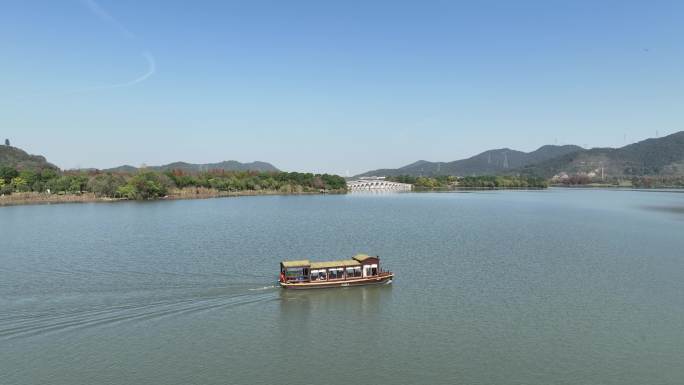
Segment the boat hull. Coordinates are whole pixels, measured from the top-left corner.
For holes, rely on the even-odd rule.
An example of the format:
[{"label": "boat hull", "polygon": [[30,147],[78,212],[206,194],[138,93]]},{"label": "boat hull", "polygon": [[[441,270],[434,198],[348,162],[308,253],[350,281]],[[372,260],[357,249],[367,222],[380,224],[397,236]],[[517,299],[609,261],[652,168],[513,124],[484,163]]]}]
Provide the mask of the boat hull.
[{"label": "boat hull", "polygon": [[316,282],[279,282],[281,287],[287,289],[303,290],[310,289],[317,289],[334,288],[358,286],[372,285],[389,284],[392,282],[393,277],[392,273],[382,275],[357,279]]}]

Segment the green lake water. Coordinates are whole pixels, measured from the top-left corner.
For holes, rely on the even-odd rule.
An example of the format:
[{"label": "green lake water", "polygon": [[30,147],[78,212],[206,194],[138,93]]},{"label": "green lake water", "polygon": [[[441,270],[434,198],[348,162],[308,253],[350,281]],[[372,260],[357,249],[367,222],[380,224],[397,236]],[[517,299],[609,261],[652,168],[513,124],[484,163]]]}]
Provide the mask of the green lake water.
[{"label": "green lake water", "polygon": [[[684,374],[684,193],[551,189],[547,191],[510,191],[455,193],[363,194],[319,196],[272,196],[161,202],[0,207],[0,384],[165,384],[530,384],[683,384]],[[281,259],[341,259],[360,252],[381,256],[382,265],[397,274],[393,285],[292,292],[274,287]]]}]

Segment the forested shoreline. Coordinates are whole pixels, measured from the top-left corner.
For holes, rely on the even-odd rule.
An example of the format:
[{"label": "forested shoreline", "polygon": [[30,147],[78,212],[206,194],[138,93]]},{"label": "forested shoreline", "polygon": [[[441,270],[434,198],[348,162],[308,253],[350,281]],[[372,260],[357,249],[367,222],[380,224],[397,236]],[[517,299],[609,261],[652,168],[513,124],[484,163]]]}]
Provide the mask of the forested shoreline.
[{"label": "forested shoreline", "polygon": [[[195,196],[199,198],[218,196],[275,194],[327,193],[343,192],[347,189],[345,179],[337,175],[289,172],[262,172],[214,170],[198,173],[190,173],[179,170],[171,170],[163,172],[144,170],[134,173],[119,173],[92,171],[67,171],[61,172],[53,169],[33,170],[19,170],[4,165],[0,170],[0,194],[5,202],[28,203],[32,200],[45,202],[113,200],[148,200],[164,198],[177,199],[189,199]],[[16,196],[21,193],[21,198]]]},{"label": "forested shoreline", "polygon": [[387,177],[387,180],[398,182],[412,184],[418,190],[457,189],[531,189],[546,188],[549,186],[547,181],[542,178],[523,176],[469,176],[465,177],[447,176],[423,177],[416,177],[408,175],[401,175],[399,176]]}]

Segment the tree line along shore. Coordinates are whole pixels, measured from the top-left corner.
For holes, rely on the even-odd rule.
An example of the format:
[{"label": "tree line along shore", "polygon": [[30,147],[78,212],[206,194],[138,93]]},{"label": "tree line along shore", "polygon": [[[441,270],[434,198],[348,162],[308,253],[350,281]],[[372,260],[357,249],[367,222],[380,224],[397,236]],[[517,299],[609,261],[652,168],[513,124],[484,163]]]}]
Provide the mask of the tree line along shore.
[{"label": "tree line along shore", "polygon": [[159,171],[141,170],[136,173],[119,173],[92,171],[67,171],[61,172],[53,169],[31,170],[19,170],[4,165],[0,170],[0,205],[14,205],[18,204],[84,202],[128,200],[177,199],[189,199],[246,195],[302,194],[325,193],[338,193],[347,191],[345,179],[337,175],[289,172],[263,172],[214,170],[197,173],[189,173],[179,170]]},{"label": "tree line along shore", "polygon": [[489,175],[460,177],[443,175],[434,177],[403,175],[386,177],[387,180],[404,183],[412,184],[416,190],[472,189],[541,189],[551,187],[599,187],[608,188],[612,187],[621,188],[671,188],[675,189],[684,188],[684,176],[653,176],[645,175],[641,176],[609,177],[594,176],[583,173],[578,173],[559,178],[555,177],[550,179],[527,175],[503,175],[493,176]]},{"label": "tree line along shore", "polygon": [[[338,175],[272,171],[239,171],[213,170],[195,173],[176,169],[163,171],[142,169],[136,172],[62,171],[51,168],[36,170],[21,170],[6,166],[0,166],[0,206],[28,204],[86,202],[104,202],[126,200],[183,199],[195,199],[236,196],[336,193],[346,193],[347,187],[345,179]],[[386,177],[387,180],[411,184],[416,191],[467,189],[544,189],[550,186],[576,186],[658,188],[664,187],[677,188],[684,187],[684,178],[636,176],[628,180],[606,180],[601,183],[585,176],[574,176],[558,181],[538,177],[521,175],[509,176],[438,176],[430,177],[401,175]]]},{"label": "tree line along shore", "polygon": [[385,178],[388,180],[396,182],[412,184],[416,190],[456,189],[533,189],[546,188],[549,186],[548,181],[542,178],[525,176],[471,176],[461,177],[442,175],[444,176],[426,177],[421,176],[417,177],[409,175],[400,175]]}]

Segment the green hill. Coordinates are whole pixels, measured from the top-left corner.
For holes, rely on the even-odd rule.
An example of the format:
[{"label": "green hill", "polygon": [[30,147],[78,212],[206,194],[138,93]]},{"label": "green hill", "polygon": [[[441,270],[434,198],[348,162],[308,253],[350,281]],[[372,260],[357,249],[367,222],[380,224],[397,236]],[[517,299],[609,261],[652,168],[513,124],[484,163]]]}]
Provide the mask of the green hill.
[{"label": "green hill", "polygon": [[[258,161],[246,163],[231,160],[216,163],[196,164],[181,162],[176,162],[159,166],[150,166],[145,168],[154,171],[181,170],[190,173],[213,170],[238,171],[279,172],[279,169],[269,163]],[[32,170],[53,169],[58,171],[59,167],[47,162],[46,158],[42,156],[29,154],[18,148],[4,145],[0,145],[0,167],[5,166],[19,170]],[[140,169],[129,165],[125,165],[114,168],[102,170],[106,172],[129,173],[135,173]],[[96,169],[83,169],[83,171],[93,171]]]},{"label": "green hill", "polygon": [[684,130],[661,138],[653,138],[618,148],[600,148],[584,149],[578,146],[544,146],[530,153],[521,152],[506,148],[486,151],[470,158],[449,162],[430,162],[422,160],[397,169],[381,169],[366,172],[358,176],[397,176],[401,175],[434,177],[442,175],[465,176],[494,175],[515,175],[520,174],[529,176],[549,178],[561,173],[573,174],[582,173],[592,173],[609,177],[662,176],[684,176]]},{"label": "green hill", "polygon": [[526,166],[514,171],[520,173],[548,178],[563,172],[570,174],[580,173],[601,172],[608,176],[615,177],[646,176],[684,176],[684,130],[676,133],[660,138],[652,138],[616,149],[612,148],[596,148],[574,152]]},{"label": "green hill", "polygon": [[[243,163],[233,160],[215,163],[197,164],[182,162],[176,162],[158,166],[147,166],[146,169],[156,171],[180,170],[189,173],[195,173],[203,171],[217,170],[230,171],[247,171],[270,172],[278,172],[279,170],[270,163],[257,161],[247,163]],[[138,168],[129,165],[125,165],[114,168],[102,170],[108,172],[114,172],[133,173],[138,171]]]},{"label": "green hill", "polygon": [[358,176],[396,176],[400,175],[423,176],[455,175],[460,176],[494,175],[505,174],[512,170],[567,154],[582,150],[580,146],[567,145],[563,146],[545,145],[534,151],[527,153],[506,148],[486,151],[469,158],[450,162],[431,162],[422,160],[397,169],[384,169],[369,171]]},{"label": "green hill", "polygon": [[59,170],[58,167],[50,163],[42,156],[29,154],[18,148],[4,145],[0,145],[0,167],[8,167],[22,171],[25,170],[31,170],[33,171],[47,169]]}]

